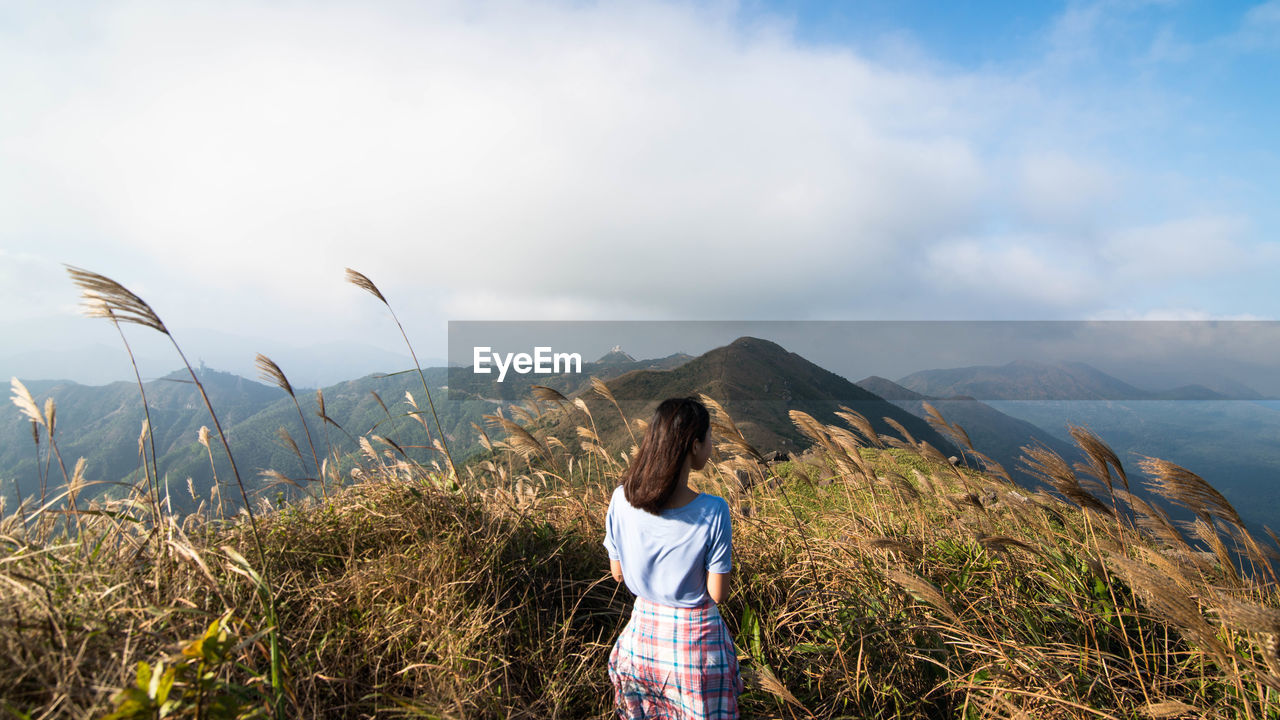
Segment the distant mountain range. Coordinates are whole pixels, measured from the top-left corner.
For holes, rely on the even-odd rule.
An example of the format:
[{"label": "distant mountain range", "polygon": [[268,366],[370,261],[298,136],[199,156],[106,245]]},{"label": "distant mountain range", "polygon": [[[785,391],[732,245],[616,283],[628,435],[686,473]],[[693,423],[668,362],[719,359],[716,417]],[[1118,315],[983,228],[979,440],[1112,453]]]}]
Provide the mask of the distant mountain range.
[{"label": "distant mountain range", "polygon": [[1054,364],[1023,361],[1014,361],[1002,366],[979,366],[921,371],[901,378],[896,382],[908,390],[936,397],[951,397],[964,396],[985,400],[1263,400],[1261,394],[1239,383],[1224,383],[1216,390],[1196,383],[1159,391],[1142,390],[1080,361]]},{"label": "distant mountain range", "polygon": [[[482,417],[500,407],[527,402],[535,384],[551,387],[567,396],[581,396],[595,412],[601,436],[621,451],[631,440],[614,409],[590,388],[592,376],[605,382],[630,417],[646,417],[664,397],[705,393],[717,399],[730,412],[750,442],[760,450],[802,450],[808,443],[791,422],[787,411],[799,408],[825,423],[841,422],[832,414],[843,404],[867,415],[878,433],[899,435],[883,418],[891,416],[919,440],[927,441],[948,456],[959,451],[920,418],[766,340],[743,338],[696,358],[683,354],[637,361],[619,347],[582,367],[582,374],[510,375],[501,384],[463,368],[430,368],[423,371],[453,455],[457,461],[479,450],[479,437],[471,424],[486,426]],[[438,459],[422,426],[409,415],[406,392],[414,397],[421,417],[430,418],[421,380],[415,371],[361,378],[314,391],[297,391],[306,421],[305,430],[292,401],[279,388],[205,368],[198,373],[225,428],[243,478],[254,490],[265,486],[261,471],[273,470],[300,482],[316,475],[307,432],[322,459],[331,447],[341,455],[357,450],[354,438],[369,432],[390,438],[417,460]],[[70,383],[33,381],[27,385],[39,402],[51,396],[58,405],[57,442],[68,464],[87,457],[89,479],[113,483],[140,478],[139,438],[144,414],[136,385],[125,382],[93,387]],[[208,498],[214,472],[226,483],[232,474],[215,440],[212,466],[208,451],[196,442],[200,426],[213,426],[185,370],[145,384],[161,471],[168,476],[171,503],[191,510],[196,504],[187,493],[187,477],[198,498]],[[0,482],[0,490],[14,496],[13,479],[19,479],[23,496],[38,495],[40,474],[28,422],[14,409],[0,424]],[[51,488],[61,485],[61,475],[54,464],[48,477]],[[318,394],[323,396],[327,422],[320,420]]]},{"label": "distant mountain range", "polygon": [[[421,379],[415,371],[368,376],[315,390],[296,389],[306,422],[305,429],[292,400],[280,389],[224,372],[202,368],[198,373],[227,435],[243,478],[252,491],[266,486],[260,472],[272,469],[295,481],[316,477],[315,463],[307,439],[308,431],[322,461],[331,447],[341,455],[357,450],[356,437],[370,432],[390,438],[415,459],[426,462],[439,458],[421,424],[408,414],[412,411],[427,419],[433,436],[436,430]],[[121,382],[95,387],[60,381],[31,381],[25,384],[41,405],[51,396],[58,407],[55,439],[69,470],[79,456],[88,459],[87,479],[105,484],[94,486],[97,491],[142,477],[139,443],[144,414],[137,384]],[[423,370],[452,455],[459,461],[480,448],[472,423],[484,425],[483,416],[501,405],[525,402],[533,384],[555,385],[572,394],[594,377],[608,379],[631,370],[675,366],[690,356],[677,354],[659,360],[629,361],[612,352],[598,363],[584,363],[582,375],[556,376],[512,375],[503,384],[441,366]],[[158,466],[168,476],[171,500],[175,508],[193,509],[197,503],[187,492],[187,477],[198,498],[208,498],[215,474],[226,484],[233,476],[215,436],[213,458],[196,440],[200,426],[214,426],[186,370],[144,384],[154,430]],[[24,497],[39,497],[43,460],[38,467],[29,421],[7,402],[8,411],[0,411],[0,493],[14,499],[19,489]],[[48,466],[48,488],[60,487],[64,481],[55,461]],[[319,417],[321,395],[329,423]],[[295,454],[282,433],[286,433],[300,452]],[[408,394],[419,405],[417,411],[408,404]]]},{"label": "distant mountain range", "polygon": [[[1083,363],[1051,364],[1014,361],[1002,366],[982,366],[918,372],[896,381],[906,389],[931,395],[982,399],[990,408],[1046,431],[1064,443],[1069,443],[1068,424],[1087,426],[1114,449],[1129,472],[1135,475],[1141,457],[1160,457],[1201,475],[1224,495],[1256,530],[1261,524],[1280,525],[1280,405],[1240,383],[1222,382],[1214,390],[1200,385],[1185,385],[1162,391],[1145,391]],[[987,438],[983,441],[999,447],[999,439]],[[960,406],[943,412],[955,414]]]},{"label": "distant mountain range", "polygon": [[[760,451],[801,451],[809,443],[789,419],[788,410],[802,410],[826,424],[844,424],[833,414],[843,405],[866,415],[880,435],[900,435],[884,418],[890,418],[946,455],[962,455],[958,447],[923,420],[925,401],[966,431],[977,449],[1000,463],[1021,483],[1021,447],[1039,443],[1074,461],[1080,457],[1066,431],[1069,423],[1086,425],[1112,446],[1132,472],[1141,454],[1164,458],[1205,476],[1253,523],[1280,523],[1280,403],[1261,401],[1249,388],[1184,386],[1161,392],[1145,391],[1080,362],[1055,365],[1025,362],[915,373],[895,381],[871,376],[855,384],[766,339],[745,337],[696,357],[682,354],[638,361],[619,347],[583,366],[581,374],[509,375],[503,384],[463,368],[432,367],[423,372],[452,453],[459,462],[481,450],[475,424],[498,436],[483,418],[499,408],[528,403],[536,384],[587,403],[600,435],[612,452],[625,451],[634,441],[615,408],[592,389],[592,376],[604,382],[629,419],[647,419],[661,398],[706,393],[726,407],[749,442]],[[357,451],[355,438],[370,432],[390,439],[413,458],[426,463],[439,458],[415,416],[430,418],[422,381],[414,371],[367,377],[297,393],[306,419],[305,429],[291,400],[278,388],[211,369],[199,372],[225,428],[244,478],[254,491],[267,486],[260,473],[269,469],[299,481],[316,475],[307,432],[322,459],[331,448],[341,456]],[[57,403],[57,440],[69,470],[79,456],[88,459],[88,479],[109,485],[139,478],[139,439],[143,414],[137,386],[126,382],[94,387],[62,382],[32,381],[27,385],[40,404],[49,396]],[[188,477],[198,498],[207,498],[214,472],[226,483],[231,472],[215,442],[212,468],[208,452],[195,441],[200,426],[213,426],[185,371],[146,384],[161,472],[167,475],[174,507],[195,508],[186,490]],[[38,467],[29,423],[15,408],[0,414],[0,494],[37,496],[46,458]],[[542,424],[568,447],[579,447],[575,427],[586,419],[570,411]],[[47,464],[50,488],[62,485],[57,463]],[[318,416],[320,394],[328,421]]]},{"label": "distant mountain range", "polygon": [[955,398],[939,398],[918,393],[882,377],[872,376],[857,382],[860,386],[922,418],[928,417],[924,407],[925,403],[932,405],[948,422],[961,426],[969,437],[975,449],[1000,464],[1015,480],[1030,485],[1033,480],[1021,470],[1022,447],[1040,445],[1047,447],[1071,462],[1081,458],[1081,454],[1075,445],[1042,428],[1004,413],[980,401],[965,397]]}]

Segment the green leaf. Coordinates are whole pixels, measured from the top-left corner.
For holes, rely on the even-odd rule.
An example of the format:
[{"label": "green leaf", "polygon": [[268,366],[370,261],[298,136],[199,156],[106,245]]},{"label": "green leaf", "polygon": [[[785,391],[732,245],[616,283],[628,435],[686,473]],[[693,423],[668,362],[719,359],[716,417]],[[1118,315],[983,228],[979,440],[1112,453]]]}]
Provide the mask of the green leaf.
[{"label": "green leaf", "polygon": [[743,632],[746,636],[746,645],[748,653],[753,660],[759,663],[764,663],[763,645],[759,620],[757,614],[749,605],[744,608],[742,624]]},{"label": "green leaf", "polygon": [[175,667],[170,667],[160,676],[156,688],[155,697],[157,704],[164,705],[167,699],[175,679]]},{"label": "green leaf", "polygon": [[146,692],[150,686],[151,682],[152,672],[150,665],[144,661],[139,661],[136,667],[136,687],[142,691]]},{"label": "green leaf", "polygon": [[190,658],[198,658],[203,657],[203,649],[204,637],[193,641],[184,647],[183,652],[183,656]]},{"label": "green leaf", "polygon": [[154,670],[150,670],[150,677],[147,690],[148,697],[154,700],[157,696],[163,673],[163,660],[157,662]]},{"label": "green leaf", "polygon": [[130,720],[154,717],[155,711],[155,706],[144,689],[136,687],[127,687],[116,693],[112,699],[117,706],[116,711],[106,716],[103,720]]},{"label": "green leaf", "polygon": [[836,649],[834,645],[809,643],[798,643],[793,648],[794,652],[805,654],[812,654],[830,652],[834,652]]},{"label": "green leaf", "polygon": [[227,629],[227,620],[225,616],[212,622],[202,639],[202,656],[205,662],[212,665],[219,665],[225,662],[228,650],[235,644],[235,638],[231,636]]}]

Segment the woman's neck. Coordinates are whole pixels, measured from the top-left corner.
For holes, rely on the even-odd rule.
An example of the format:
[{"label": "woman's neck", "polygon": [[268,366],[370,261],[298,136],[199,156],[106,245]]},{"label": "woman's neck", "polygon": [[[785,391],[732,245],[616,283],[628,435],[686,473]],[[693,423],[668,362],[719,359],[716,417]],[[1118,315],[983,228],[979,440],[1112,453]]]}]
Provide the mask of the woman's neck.
[{"label": "woman's neck", "polygon": [[664,505],[663,509],[677,509],[686,505],[694,500],[698,497],[699,493],[691,489],[688,485],[688,481],[687,474],[682,474],[678,481],[670,497]]}]

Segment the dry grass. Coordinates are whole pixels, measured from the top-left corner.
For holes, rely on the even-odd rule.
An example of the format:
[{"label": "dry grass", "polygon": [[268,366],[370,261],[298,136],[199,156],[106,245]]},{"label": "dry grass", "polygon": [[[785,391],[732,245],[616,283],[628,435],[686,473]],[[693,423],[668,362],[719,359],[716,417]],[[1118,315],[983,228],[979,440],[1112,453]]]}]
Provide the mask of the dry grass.
[{"label": "dry grass", "polygon": [[[604,512],[627,448],[603,448],[592,414],[622,411],[602,384],[590,396],[570,399],[542,391],[526,418],[567,413],[581,421],[570,443],[496,413],[492,420],[506,435],[485,440],[492,452],[458,473],[412,463],[393,437],[363,437],[349,477],[337,478],[336,459],[316,472],[344,490],[257,515],[260,555],[245,511],[217,498],[219,511],[182,518],[156,512],[155,484],[143,480],[119,501],[68,502],[93,476],[80,465],[43,504],[33,497],[0,512],[0,716],[94,718],[134,701],[142,718],[164,683],[139,680],[169,677],[168,715],[198,717],[607,718],[613,707],[605,668],[609,649],[628,618],[631,597],[611,579],[602,546]],[[1200,516],[1185,539],[1152,498],[1137,498],[1114,453],[1092,432],[1072,432],[1090,460],[1075,469],[1044,449],[1026,448],[1029,464],[1058,491],[1054,496],[1015,488],[1001,475],[959,469],[911,438],[878,437],[861,415],[842,410],[835,425],[796,411],[791,416],[815,446],[802,460],[764,465],[724,408],[712,403],[721,442],[712,463],[692,480],[699,489],[727,497],[734,512],[735,567],[730,596],[722,608],[750,679],[743,717],[1269,718],[1280,714],[1280,606],[1269,555],[1245,530],[1234,510],[1199,476],[1155,458],[1142,463],[1151,488]],[[54,413],[15,385],[15,398],[49,453]],[[262,367],[288,393],[285,374],[267,360]],[[276,638],[280,677],[273,679],[271,637]],[[935,425],[967,438],[933,410]],[[386,302],[362,275],[351,281]]]},{"label": "dry grass", "polygon": [[[727,441],[696,485],[753,508],[749,516],[735,512],[735,584],[724,610],[753,683],[742,703],[749,717],[963,716],[1044,717],[1267,717],[1274,707],[1280,614],[1272,586],[1242,572],[1184,562],[1129,525],[1049,496],[1028,497],[976,472],[960,479],[910,449],[853,448],[863,465],[850,465],[849,449],[830,440],[841,429],[798,415],[808,432],[828,439],[810,460],[829,472],[804,472],[792,462],[762,468],[771,481],[741,486],[741,442]],[[287,716],[607,717],[612,706],[604,670],[609,647],[625,622],[631,598],[610,579],[601,547],[603,511],[620,466],[579,461],[570,478],[544,471],[547,464],[566,465],[572,450],[529,435],[502,450],[514,476],[473,473],[471,486],[449,490],[443,476],[412,465],[390,446],[367,441],[360,485],[259,517],[287,667]],[[252,546],[243,523],[220,529],[195,516],[150,527],[145,484],[130,499],[81,508],[78,528],[49,508],[4,515],[0,584],[6,615],[0,629],[0,651],[11,670],[0,676],[0,707],[35,717],[90,717],[112,707],[112,695],[133,683],[137,662],[181,662],[181,649],[224,613],[244,620],[238,637],[250,638],[266,629],[259,569],[243,559]],[[258,637],[217,670],[222,693],[241,687],[242,709],[270,713],[267,651]]]}]

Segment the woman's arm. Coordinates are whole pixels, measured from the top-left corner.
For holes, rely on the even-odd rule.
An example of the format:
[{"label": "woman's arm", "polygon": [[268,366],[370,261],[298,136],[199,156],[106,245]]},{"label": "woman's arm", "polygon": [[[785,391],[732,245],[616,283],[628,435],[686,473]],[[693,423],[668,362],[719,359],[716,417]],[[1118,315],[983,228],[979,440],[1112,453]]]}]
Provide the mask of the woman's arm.
[{"label": "woman's arm", "polygon": [[707,576],[707,591],[711,598],[716,604],[720,604],[726,599],[728,594],[729,574],[709,572]]},{"label": "woman's arm", "polygon": [[610,559],[611,574],[615,580],[620,583],[623,582],[623,576],[621,563],[617,560]]}]

